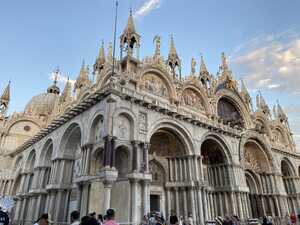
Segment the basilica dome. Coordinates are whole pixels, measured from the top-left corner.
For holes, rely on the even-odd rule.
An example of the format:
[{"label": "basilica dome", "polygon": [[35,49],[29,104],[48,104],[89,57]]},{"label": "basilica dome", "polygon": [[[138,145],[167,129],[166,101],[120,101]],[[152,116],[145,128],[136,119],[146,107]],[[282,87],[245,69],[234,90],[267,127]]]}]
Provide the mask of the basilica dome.
[{"label": "basilica dome", "polygon": [[47,116],[51,114],[55,105],[55,103],[59,95],[58,95],[54,93],[43,93],[33,97],[32,98],[28,103],[25,108],[25,113],[38,115],[41,116]]}]

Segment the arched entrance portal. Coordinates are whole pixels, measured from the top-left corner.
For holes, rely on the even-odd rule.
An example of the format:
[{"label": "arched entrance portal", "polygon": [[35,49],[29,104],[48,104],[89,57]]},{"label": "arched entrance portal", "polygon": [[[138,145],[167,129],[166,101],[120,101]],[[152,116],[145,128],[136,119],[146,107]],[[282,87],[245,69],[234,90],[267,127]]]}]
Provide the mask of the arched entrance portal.
[{"label": "arched entrance portal", "polygon": [[296,201],[297,201],[295,197],[296,191],[294,181],[294,174],[295,174],[292,166],[288,160],[286,159],[285,159],[281,161],[281,170],[284,187],[287,195],[288,212],[290,213],[294,211],[295,213],[297,207],[296,205]]},{"label": "arched entrance portal", "polygon": [[280,212],[277,204],[278,200],[274,195],[274,188],[273,184],[275,180],[274,174],[272,172],[272,165],[269,157],[266,151],[262,145],[257,141],[253,139],[248,140],[244,146],[244,162],[246,181],[247,186],[249,191],[247,195],[248,216],[252,218],[262,218],[264,215],[279,216]]},{"label": "arched entrance portal", "polygon": [[232,200],[230,196],[230,191],[229,187],[231,181],[230,176],[228,159],[225,153],[225,146],[223,142],[217,137],[209,136],[204,141],[201,146],[201,150],[203,169],[203,177],[205,182],[208,186],[207,191],[207,202],[209,210],[208,211],[208,219],[212,219],[218,216],[223,216],[233,214],[233,204]]},{"label": "arched entrance portal", "polygon": [[186,184],[186,181],[191,180],[191,170],[189,167],[192,158],[187,156],[187,148],[181,135],[177,132],[168,128],[160,128],[152,136],[150,140],[149,159],[149,169],[152,175],[152,180],[150,188],[150,210],[155,211],[159,211],[163,213],[163,215],[169,216],[171,210],[174,210],[178,215],[187,216],[192,210],[192,206],[190,203],[190,198],[189,188]]},{"label": "arched entrance portal", "polygon": [[261,191],[259,189],[259,183],[255,174],[249,170],[245,172],[246,179],[246,183],[249,189],[248,199],[249,201],[249,216],[252,218],[259,218],[264,216],[263,214],[262,205],[262,201],[259,195],[259,194]]}]

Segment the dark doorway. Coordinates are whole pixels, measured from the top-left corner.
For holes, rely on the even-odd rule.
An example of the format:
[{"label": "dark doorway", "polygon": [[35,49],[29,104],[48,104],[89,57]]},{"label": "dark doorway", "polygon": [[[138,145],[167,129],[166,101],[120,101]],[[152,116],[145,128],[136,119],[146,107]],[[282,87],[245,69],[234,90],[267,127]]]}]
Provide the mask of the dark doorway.
[{"label": "dark doorway", "polygon": [[160,196],[158,195],[150,195],[150,210],[151,212],[155,211],[156,212],[160,212]]}]

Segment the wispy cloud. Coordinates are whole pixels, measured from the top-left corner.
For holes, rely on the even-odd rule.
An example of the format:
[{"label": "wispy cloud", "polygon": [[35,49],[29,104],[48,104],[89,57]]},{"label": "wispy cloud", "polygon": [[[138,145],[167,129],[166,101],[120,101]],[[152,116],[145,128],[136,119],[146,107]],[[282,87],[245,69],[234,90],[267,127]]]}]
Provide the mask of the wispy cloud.
[{"label": "wispy cloud", "polygon": [[257,89],[277,91],[284,91],[288,94],[296,95],[300,95],[300,76],[296,76],[300,73],[300,31],[292,29],[276,34],[269,34],[261,35],[240,45],[235,49],[234,54],[231,58],[231,61],[236,71],[239,71],[251,89]]},{"label": "wispy cloud", "polygon": [[[290,29],[288,30],[274,34],[262,34],[239,45],[234,49],[234,53],[231,57],[231,63],[234,71],[239,73],[246,82],[250,90],[263,90],[268,91],[274,95],[281,96],[283,92],[287,96],[300,96],[300,31],[296,29]],[[291,129],[294,133],[293,137],[296,144],[297,151],[300,152],[300,103],[293,104],[287,98],[286,100],[287,105],[283,108],[289,117],[289,122]]]},{"label": "wispy cloud", "polygon": [[161,0],[147,0],[134,14],[133,16],[136,18],[144,17],[145,16],[151,12],[152,11],[160,7]]}]

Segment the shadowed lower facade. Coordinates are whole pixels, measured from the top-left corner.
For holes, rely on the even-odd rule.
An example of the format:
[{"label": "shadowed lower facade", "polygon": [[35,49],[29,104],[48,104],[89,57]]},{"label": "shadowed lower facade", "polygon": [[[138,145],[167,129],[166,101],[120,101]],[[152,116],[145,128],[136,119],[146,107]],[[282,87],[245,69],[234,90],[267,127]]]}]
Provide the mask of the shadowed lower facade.
[{"label": "shadowed lower facade", "polygon": [[[69,81],[61,94],[55,82],[45,93],[34,97],[27,106],[23,113],[8,117],[1,116],[1,161],[0,194],[4,196],[13,196],[16,202],[13,220],[17,223],[36,220],[42,212],[49,212],[55,222],[66,222],[71,211],[77,209],[84,215],[90,212],[104,213],[106,209],[111,207],[116,209],[118,222],[140,223],[144,215],[151,211],[160,211],[168,218],[172,209],[179,215],[186,216],[191,213],[195,224],[201,224],[218,216],[237,215],[243,220],[250,218],[260,218],[266,214],[280,219],[293,211],[299,214],[300,202],[300,155],[296,152],[287,117],[279,105],[275,106],[272,114],[261,94],[257,95],[255,111],[252,105],[252,101],[244,84],[240,88],[229,69],[223,53],[219,73],[215,77],[207,71],[203,58],[200,63],[200,72],[196,72],[196,61],[192,59],[190,76],[181,77],[181,63],[171,36],[169,55],[166,61],[160,53],[160,36],[155,37],[155,52],[153,56],[139,60],[140,35],[136,32],[131,14],[125,29],[120,38],[121,57],[116,62],[115,74],[112,74],[112,50],[110,46],[106,56],[102,45],[93,69],[95,81],[89,80],[88,68],[83,64],[74,86],[75,96],[71,96],[71,87]],[[3,116],[10,100],[6,90],[1,99]],[[8,148],[20,134],[19,142],[24,144]],[[24,138],[23,132],[35,130]]]}]

